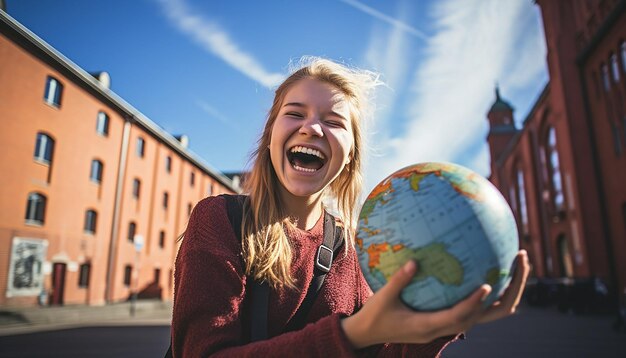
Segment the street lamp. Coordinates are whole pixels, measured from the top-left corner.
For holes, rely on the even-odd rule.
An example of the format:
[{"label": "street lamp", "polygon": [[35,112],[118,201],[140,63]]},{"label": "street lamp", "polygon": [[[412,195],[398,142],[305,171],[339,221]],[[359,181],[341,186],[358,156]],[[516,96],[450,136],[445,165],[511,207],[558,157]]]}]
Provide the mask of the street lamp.
[{"label": "street lamp", "polygon": [[139,274],[140,252],[144,245],[144,237],[141,235],[136,235],[133,237],[133,241],[136,254],[135,257],[135,262],[133,266],[133,278],[131,298],[130,311],[130,315],[133,316],[135,315],[136,304],[138,292],[139,280]]}]

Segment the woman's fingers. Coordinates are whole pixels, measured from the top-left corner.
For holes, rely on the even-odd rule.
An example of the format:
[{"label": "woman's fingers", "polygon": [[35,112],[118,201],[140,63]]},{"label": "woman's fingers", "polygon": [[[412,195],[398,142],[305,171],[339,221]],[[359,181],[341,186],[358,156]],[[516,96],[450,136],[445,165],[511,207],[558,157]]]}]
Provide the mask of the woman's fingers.
[{"label": "woman's fingers", "polygon": [[358,348],[377,343],[425,343],[437,338],[466,331],[479,322],[484,322],[507,316],[519,302],[529,270],[528,260],[525,252],[521,250],[517,257],[518,263],[513,280],[499,301],[485,311],[483,302],[492,291],[491,285],[483,285],[467,298],[448,309],[434,312],[414,312],[403,304],[399,298],[402,290],[410,283],[418,269],[416,262],[410,261],[391,276],[386,285],[379,290],[367,303],[361,310],[354,315],[343,320],[342,325],[349,340]]},{"label": "woman's fingers", "polygon": [[404,264],[401,268],[396,271],[388,281],[386,285],[379,291],[381,296],[384,296],[386,300],[397,300],[400,295],[402,290],[408,285],[414,276],[417,270],[417,265],[415,261],[411,260]]},{"label": "woman's fingers", "polygon": [[480,319],[483,311],[483,301],[488,296],[491,291],[491,286],[487,285],[483,285],[468,297],[451,308],[439,311],[426,313],[416,313],[413,318],[416,329],[419,325],[423,339],[421,343],[430,341],[436,338],[460,333],[469,329]]},{"label": "woman's fingers", "polygon": [[481,318],[480,322],[488,322],[512,314],[520,301],[524,290],[527,278],[530,271],[530,266],[528,260],[527,254],[525,250],[521,250],[518,254],[517,259],[517,263],[513,279],[500,299],[485,311],[484,315]]}]

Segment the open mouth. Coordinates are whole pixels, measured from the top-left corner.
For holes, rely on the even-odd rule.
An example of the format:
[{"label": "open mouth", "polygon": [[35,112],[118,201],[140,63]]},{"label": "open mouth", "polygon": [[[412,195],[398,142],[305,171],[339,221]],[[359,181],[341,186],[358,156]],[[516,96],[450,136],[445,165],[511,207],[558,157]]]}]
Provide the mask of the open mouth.
[{"label": "open mouth", "polygon": [[287,153],[287,158],[290,163],[294,169],[300,171],[313,173],[322,168],[326,161],[326,156],[318,150],[301,146],[293,146]]}]

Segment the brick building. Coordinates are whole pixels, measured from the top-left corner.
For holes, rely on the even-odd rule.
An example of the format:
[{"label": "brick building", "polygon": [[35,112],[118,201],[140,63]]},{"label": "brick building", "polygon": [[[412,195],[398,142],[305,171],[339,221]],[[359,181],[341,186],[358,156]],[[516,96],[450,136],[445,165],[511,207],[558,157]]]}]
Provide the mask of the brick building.
[{"label": "brick building", "polygon": [[102,304],[127,299],[134,290],[142,296],[170,299],[173,286],[172,277],[178,237],[184,230],[191,209],[196,202],[208,195],[236,192],[230,180],[187,149],[187,137],[174,138],[109,89],[110,80],[105,72],[91,76],[0,9],[0,141],[4,150],[0,154],[0,305],[36,305],[38,301],[55,304]]},{"label": "brick building", "polygon": [[488,114],[490,129],[488,137],[491,153],[491,180],[507,196],[518,220],[521,246],[529,251],[535,277],[583,279],[600,278],[619,297],[621,304],[626,304],[626,109],[624,105],[626,90],[626,0],[580,0],[566,1],[536,0],[542,14],[548,52],[547,59],[550,79],[519,130],[513,124],[513,108],[496,92],[496,100]]}]

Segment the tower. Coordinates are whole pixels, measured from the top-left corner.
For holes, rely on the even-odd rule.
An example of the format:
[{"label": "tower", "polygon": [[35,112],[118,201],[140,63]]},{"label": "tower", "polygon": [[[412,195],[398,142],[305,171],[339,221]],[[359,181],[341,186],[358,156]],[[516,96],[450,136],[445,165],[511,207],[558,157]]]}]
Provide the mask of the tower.
[{"label": "tower", "polygon": [[487,115],[489,122],[490,128],[487,139],[490,148],[491,166],[491,175],[490,179],[496,186],[499,182],[497,166],[498,166],[498,161],[501,156],[506,150],[509,144],[518,131],[515,127],[513,119],[513,107],[507,102],[500,97],[499,89],[496,85],[495,92],[496,98]]}]

